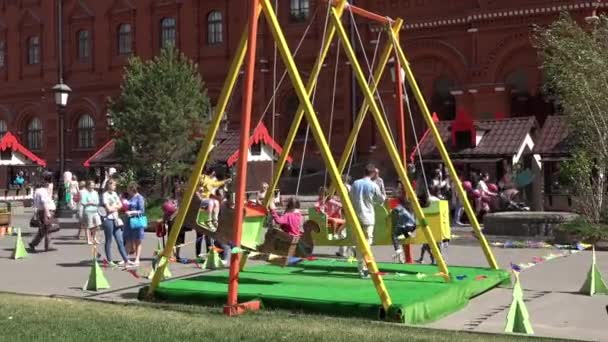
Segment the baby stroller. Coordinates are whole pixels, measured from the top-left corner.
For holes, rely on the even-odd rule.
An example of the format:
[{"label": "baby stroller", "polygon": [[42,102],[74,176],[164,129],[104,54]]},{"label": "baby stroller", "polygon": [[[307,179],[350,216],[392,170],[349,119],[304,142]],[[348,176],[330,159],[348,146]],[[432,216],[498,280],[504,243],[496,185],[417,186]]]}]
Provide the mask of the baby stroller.
[{"label": "baby stroller", "polygon": [[506,189],[499,193],[498,200],[497,211],[530,211],[530,207],[524,203],[515,201],[515,199],[520,192],[516,189],[512,188],[510,189]]}]

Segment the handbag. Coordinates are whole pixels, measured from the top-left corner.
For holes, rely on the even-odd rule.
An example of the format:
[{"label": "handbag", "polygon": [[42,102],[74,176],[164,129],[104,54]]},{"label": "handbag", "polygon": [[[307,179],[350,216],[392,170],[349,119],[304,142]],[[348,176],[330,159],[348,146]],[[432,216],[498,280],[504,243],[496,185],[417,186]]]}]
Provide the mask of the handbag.
[{"label": "handbag", "polygon": [[37,213],[34,213],[34,214],[31,218],[29,223],[30,227],[37,228],[39,228],[41,225],[41,223]]},{"label": "handbag", "polygon": [[148,220],[146,216],[144,215],[137,215],[139,216],[135,216],[129,217],[129,227],[132,229],[144,229],[148,227]]}]

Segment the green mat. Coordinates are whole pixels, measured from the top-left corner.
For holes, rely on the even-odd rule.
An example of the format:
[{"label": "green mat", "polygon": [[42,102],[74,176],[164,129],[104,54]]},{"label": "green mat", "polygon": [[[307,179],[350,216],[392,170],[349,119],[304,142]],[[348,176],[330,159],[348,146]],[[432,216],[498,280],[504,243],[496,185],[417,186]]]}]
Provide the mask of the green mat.
[{"label": "green mat", "polygon": [[[239,284],[239,302],[258,299],[267,307],[335,315],[382,318],[380,301],[371,279],[359,279],[357,272],[356,263],[349,263],[343,260],[322,260],[304,261],[294,266],[284,268],[272,265],[252,266],[240,273]],[[386,263],[379,263],[380,272],[387,272],[383,277],[392,299],[393,305],[386,319],[411,324],[419,324],[431,322],[457,311],[464,307],[470,299],[496,286],[509,281],[510,275],[507,271],[467,267],[450,267],[453,281],[447,284],[442,277],[437,275],[437,266],[425,265],[409,265]],[[161,283],[155,292],[155,298],[164,300],[211,305],[222,305],[226,302],[228,270],[218,272],[214,272],[191,278],[165,281]]]}]

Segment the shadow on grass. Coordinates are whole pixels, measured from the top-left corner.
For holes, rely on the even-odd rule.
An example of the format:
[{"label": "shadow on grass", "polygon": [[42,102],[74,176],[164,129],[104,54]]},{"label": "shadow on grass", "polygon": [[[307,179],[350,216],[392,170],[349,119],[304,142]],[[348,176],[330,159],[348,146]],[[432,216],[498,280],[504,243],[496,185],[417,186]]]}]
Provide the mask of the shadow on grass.
[{"label": "shadow on grass", "polygon": [[[217,275],[213,275],[202,275],[189,278],[181,279],[186,281],[201,282],[209,283],[210,282],[224,284],[228,284],[228,276]],[[239,280],[239,284],[262,285],[274,285],[279,284],[282,282],[256,279],[241,277]]]}]

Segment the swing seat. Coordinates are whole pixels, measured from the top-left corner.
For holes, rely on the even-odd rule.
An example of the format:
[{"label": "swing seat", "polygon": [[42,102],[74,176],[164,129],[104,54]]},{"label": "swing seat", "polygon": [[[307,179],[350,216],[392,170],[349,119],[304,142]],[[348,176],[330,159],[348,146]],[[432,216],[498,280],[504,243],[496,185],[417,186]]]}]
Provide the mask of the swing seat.
[{"label": "swing seat", "polygon": [[274,254],[283,256],[285,262],[283,266],[287,266],[289,259],[293,257],[304,258],[310,256],[312,253],[312,247],[308,244],[299,236],[292,236],[281,230],[273,227],[272,227],[267,230],[264,240],[264,243],[257,247],[259,252],[266,254]]},{"label": "swing seat", "polygon": [[[442,200],[437,202],[432,202],[430,206],[426,208],[423,208],[423,212],[431,230],[433,236],[436,242],[440,242],[444,240],[451,240],[451,230],[449,216],[449,205],[448,201]],[[411,244],[418,245],[427,243],[426,237],[421,228],[420,222],[418,220],[415,236],[401,241],[406,244]]]},{"label": "swing seat", "polygon": [[[234,209],[224,205],[221,206],[220,213],[218,219],[218,226],[216,231],[210,231],[208,224],[210,220],[209,214],[206,209],[200,209],[200,200],[198,196],[194,196],[185,220],[185,226],[194,229],[203,234],[219,241],[223,243],[228,244],[232,242],[233,236]],[[253,250],[262,242],[264,233],[264,224],[266,220],[266,211],[263,207],[253,204],[247,204],[245,207],[245,213],[243,223],[241,241],[241,247]]]}]

